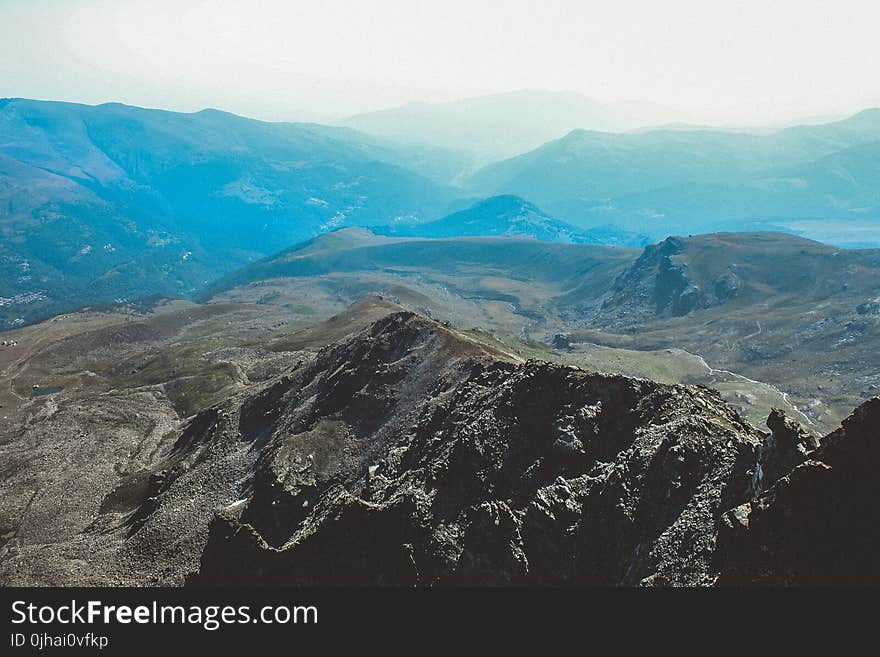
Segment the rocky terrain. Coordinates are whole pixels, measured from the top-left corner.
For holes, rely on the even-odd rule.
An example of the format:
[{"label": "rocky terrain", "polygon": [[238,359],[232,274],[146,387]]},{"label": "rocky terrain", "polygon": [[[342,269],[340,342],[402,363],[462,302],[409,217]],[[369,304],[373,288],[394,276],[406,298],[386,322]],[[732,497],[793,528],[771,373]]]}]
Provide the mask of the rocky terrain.
[{"label": "rocky terrain", "polygon": [[844,421],[841,428],[827,436],[818,447],[796,457],[798,464],[763,494],[726,513],[721,520],[716,556],[721,585],[803,586],[867,586],[880,584],[880,569],[876,557],[880,539],[880,526],[876,504],[880,490],[876,474],[880,465],[880,398],[874,398],[861,406]]},{"label": "rocky terrain", "polygon": [[[817,433],[833,431],[852,408],[880,391],[880,296],[880,251],[874,249],[844,250],[782,233],[727,233],[672,237],[640,249],[498,237],[428,239],[379,236],[366,229],[344,229],[300,244],[242,269],[207,289],[201,300],[217,303],[255,303],[309,313],[316,319],[335,314],[367,293],[381,293],[414,311],[467,330],[477,328],[524,356],[592,367],[673,383],[703,384],[717,389],[754,423],[762,424],[773,406],[784,408]],[[568,349],[551,349],[558,334],[566,335]]]},{"label": "rocky terrain", "polygon": [[570,340],[594,342],[608,346],[645,349],[678,348],[701,355],[715,372],[730,371],[751,379],[768,382],[789,395],[815,429],[827,432],[836,427],[852,407],[880,390],[874,353],[880,333],[880,316],[876,302],[880,273],[880,251],[874,249],[846,250],[779,233],[722,233],[689,237],[672,237],[645,248],[642,254],[618,275],[608,295],[597,301],[592,290],[574,291],[559,301],[561,306],[581,309],[568,315],[587,319],[571,331]]},{"label": "rocky terrain", "polygon": [[[209,311],[186,308],[66,338],[79,346],[80,358],[70,368],[93,366],[96,383],[30,399],[2,438],[0,581],[6,585],[132,584],[137,585],[227,584],[518,585],[685,585],[799,583],[877,583],[877,570],[864,564],[878,547],[876,513],[871,507],[877,438],[877,399],[865,404],[836,432],[821,440],[779,411],[770,416],[766,433],[752,426],[709,388],[666,384],[523,358],[501,344],[404,310],[373,296],[324,323],[229,338],[229,324],[243,325],[251,309],[233,305]],[[139,350],[125,361],[104,352],[106,335]],[[127,378],[127,367],[150,373]]]}]

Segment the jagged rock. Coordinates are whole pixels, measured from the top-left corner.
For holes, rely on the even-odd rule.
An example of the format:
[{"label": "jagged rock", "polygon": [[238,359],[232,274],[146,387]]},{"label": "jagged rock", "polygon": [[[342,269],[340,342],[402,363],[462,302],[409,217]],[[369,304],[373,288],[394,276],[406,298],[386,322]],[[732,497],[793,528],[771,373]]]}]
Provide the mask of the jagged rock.
[{"label": "jagged rock", "polygon": [[780,480],[762,496],[735,508],[723,516],[719,529],[716,563],[720,573],[718,585],[792,585],[823,586],[828,585],[875,586],[880,584],[880,513],[877,506],[880,490],[880,398],[873,398],[855,410],[839,429],[826,437],[819,448],[809,453],[809,457]]},{"label": "jagged rock", "polygon": [[[711,583],[715,527],[730,494],[743,501],[759,434],[710,391],[587,372],[543,362],[510,363],[482,350],[457,360],[454,369],[424,363],[440,348],[447,353],[466,348],[460,338],[434,323],[403,312],[319,355],[306,374],[293,375],[288,389],[272,396],[272,413],[264,431],[269,436],[246,508],[238,514],[222,514],[212,524],[199,572],[189,581],[200,584],[288,584],[501,585],[505,584],[698,585]],[[315,459],[338,464],[322,480],[302,457],[315,451]],[[310,433],[332,421],[336,438],[315,442]],[[331,459],[316,452],[334,440],[342,446]],[[378,415],[368,426],[362,423],[368,408]],[[423,345],[418,357],[407,357],[415,345]],[[265,407],[252,400],[244,408]]]},{"label": "jagged rock", "polygon": [[553,349],[568,351],[572,350],[572,346],[569,335],[561,333],[555,333],[551,340],[550,344]]},{"label": "jagged rock", "polygon": [[635,263],[616,278],[611,295],[603,302],[600,313],[595,319],[600,323],[627,316],[631,316],[643,322],[657,317],[682,316],[706,305],[705,295],[699,286],[689,277],[687,264],[679,259],[685,247],[684,241],[676,237],[670,237],[657,244],[647,246]]},{"label": "jagged rock", "polygon": [[859,304],[856,308],[856,312],[860,315],[871,315],[876,316],[880,315],[880,302],[874,300]]},{"label": "jagged rock", "polygon": [[794,420],[786,416],[782,409],[773,409],[767,419],[767,425],[770,431],[758,448],[757,459],[751,493],[754,497],[765,491],[783,476],[806,460],[809,454],[819,446],[818,438],[806,431]]},{"label": "jagged rock", "polygon": [[671,311],[673,316],[681,316],[687,314],[696,309],[702,304],[702,298],[700,288],[692,283],[688,283],[684,289],[672,300],[672,309]]},{"label": "jagged rock", "polygon": [[[670,256],[664,256],[659,261],[655,282],[654,298],[657,313],[662,314],[668,310],[674,315],[684,314],[683,308],[679,307],[679,298],[692,286],[686,274],[686,270],[684,266],[674,264]],[[691,292],[689,296],[692,300],[695,294]]]}]

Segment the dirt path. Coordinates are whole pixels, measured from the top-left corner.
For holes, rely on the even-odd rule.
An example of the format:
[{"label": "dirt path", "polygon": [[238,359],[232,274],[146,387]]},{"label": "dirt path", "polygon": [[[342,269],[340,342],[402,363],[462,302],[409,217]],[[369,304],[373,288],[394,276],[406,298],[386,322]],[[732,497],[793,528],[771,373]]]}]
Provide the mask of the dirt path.
[{"label": "dirt path", "polygon": [[755,337],[759,335],[763,332],[762,327],[760,321],[756,321],[757,329],[757,331],[750,334],[740,339],[745,340],[747,340],[751,338]]},{"label": "dirt path", "polygon": [[710,375],[721,374],[727,375],[742,381],[761,386],[764,386],[776,394],[780,396],[783,401],[791,410],[797,414],[810,426],[815,426],[813,421],[790,400],[788,393],[784,392],[774,385],[764,381],[758,381],[732,371],[721,369],[713,368],[705,361],[704,357],[698,354],[693,354],[707,369]]}]

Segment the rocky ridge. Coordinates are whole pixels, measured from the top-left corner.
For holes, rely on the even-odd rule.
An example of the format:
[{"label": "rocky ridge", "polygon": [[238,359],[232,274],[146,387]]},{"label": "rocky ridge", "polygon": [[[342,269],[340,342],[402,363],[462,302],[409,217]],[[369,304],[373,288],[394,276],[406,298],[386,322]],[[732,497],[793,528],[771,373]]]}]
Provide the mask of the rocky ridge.
[{"label": "rocky ridge", "polygon": [[[77,484],[96,499],[55,527],[46,507],[42,534],[15,536],[2,547],[0,578],[5,584],[392,585],[706,586],[716,584],[797,584],[819,582],[862,583],[880,581],[869,560],[876,546],[875,473],[879,399],[864,404],[839,430],[820,441],[778,411],[768,420],[769,434],[750,425],[708,388],[665,384],[523,359],[411,312],[388,312],[384,317],[316,351],[287,351],[275,356],[288,363],[279,375],[249,384],[174,428],[171,414],[159,429],[149,424],[146,443],[133,423],[128,445],[137,445],[138,462],[114,478],[110,468],[94,481],[83,471]],[[91,431],[63,444],[66,449],[89,442],[97,450],[102,436],[95,420]],[[49,452],[42,454],[41,473],[69,470]],[[61,433],[72,409],[54,408],[52,431]],[[76,413],[90,410],[80,401]]]}]

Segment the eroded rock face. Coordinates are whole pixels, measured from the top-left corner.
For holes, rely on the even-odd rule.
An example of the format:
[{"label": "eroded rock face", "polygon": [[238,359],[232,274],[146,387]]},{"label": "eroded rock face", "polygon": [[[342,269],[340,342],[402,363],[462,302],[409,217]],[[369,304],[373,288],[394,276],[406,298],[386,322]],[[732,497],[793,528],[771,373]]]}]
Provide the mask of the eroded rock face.
[{"label": "eroded rock face", "polygon": [[823,439],[820,447],[808,453],[805,460],[794,468],[763,495],[724,514],[719,528],[717,562],[720,573],[718,583],[724,585],[838,585],[861,586],[880,584],[880,514],[877,503],[880,496],[880,397],[866,402],[843,422],[843,426]]},{"label": "eroded rock face", "polygon": [[603,304],[601,314],[597,319],[606,322],[625,317],[642,322],[659,317],[679,317],[706,306],[708,302],[705,294],[689,274],[687,264],[680,256],[685,248],[684,241],[675,237],[670,237],[657,244],[647,246],[640,257],[615,279],[613,292]]},{"label": "eroded rock face", "polygon": [[697,308],[701,302],[701,293],[699,288],[688,279],[686,264],[675,264],[670,256],[665,256],[660,259],[655,280],[654,299],[658,316],[670,315],[675,316],[682,316]]},{"label": "eroded rock face", "polygon": [[[477,351],[459,359],[455,368],[423,362],[425,351],[406,362],[408,348],[395,351],[402,336],[435,336],[439,326],[403,312],[319,356],[304,387],[277,394],[270,405],[254,398],[240,410],[242,426],[257,408],[266,419],[266,441],[249,500],[218,515],[211,526],[199,573],[190,580],[198,584],[563,585],[703,585],[711,583],[716,519],[745,496],[751,482],[754,451],[762,436],[708,390],[591,373],[541,362],[510,363]],[[459,337],[441,340],[446,353],[463,349]],[[376,345],[387,344],[389,353],[378,353]]]},{"label": "eroded rock face", "polygon": [[738,294],[740,286],[739,278],[732,272],[727,272],[715,279],[714,288],[715,298],[722,303],[734,298]]},{"label": "eroded rock face", "polygon": [[766,491],[780,479],[806,460],[809,454],[819,446],[817,437],[806,431],[794,420],[786,416],[782,409],[772,409],[766,423],[771,432],[763,440],[757,451],[753,482],[751,493],[756,496]]}]

